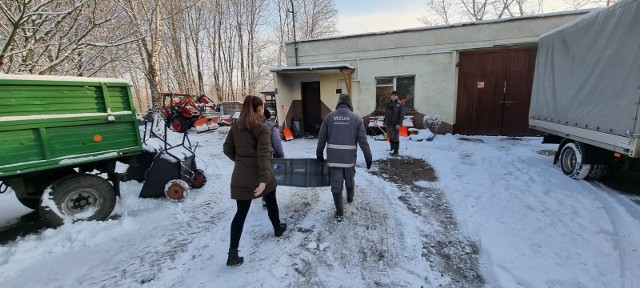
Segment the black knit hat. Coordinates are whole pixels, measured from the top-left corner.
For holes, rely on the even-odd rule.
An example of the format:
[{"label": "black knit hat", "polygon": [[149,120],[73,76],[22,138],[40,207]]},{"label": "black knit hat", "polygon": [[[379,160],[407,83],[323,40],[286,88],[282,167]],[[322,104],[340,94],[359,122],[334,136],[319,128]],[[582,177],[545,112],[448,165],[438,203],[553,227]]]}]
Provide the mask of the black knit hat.
[{"label": "black knit hat", "polygon": [[348,106],[351,111],[353,111],[353,108],[351,98],[349,94],[341,94],[340,93],[339,98],[336,108],[337,110],[338,106],[339,106],[343,104]]},{"label": "black knit hat", "polygon": [[270,109],[265,108],[263,113],[265,118],[268,119],[272,118],[270,117],[272,116],[270,111],[268,110]]}]

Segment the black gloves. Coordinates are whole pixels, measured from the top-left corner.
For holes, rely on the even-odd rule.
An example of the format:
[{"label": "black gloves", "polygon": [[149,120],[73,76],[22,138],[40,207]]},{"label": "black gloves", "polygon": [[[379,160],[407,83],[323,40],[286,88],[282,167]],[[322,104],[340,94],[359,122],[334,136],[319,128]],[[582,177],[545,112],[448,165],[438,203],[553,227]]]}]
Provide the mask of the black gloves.
[{"label": "black gloves", "polygon": [[366,161],[366,165],[367,169],[371,169],[370,168],[372,165],[372,161]]},{"label": "black gloves", "polygon": [[324,161],[324,160],[323,156],[317,156],[317,160],[319,163],[323,163]]}]

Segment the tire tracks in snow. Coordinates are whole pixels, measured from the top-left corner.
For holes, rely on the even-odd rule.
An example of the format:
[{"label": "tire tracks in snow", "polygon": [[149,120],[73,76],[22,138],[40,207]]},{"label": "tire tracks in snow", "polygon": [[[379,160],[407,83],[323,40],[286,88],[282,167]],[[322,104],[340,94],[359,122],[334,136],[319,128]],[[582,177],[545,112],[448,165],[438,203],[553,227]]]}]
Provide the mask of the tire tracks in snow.
[{"label": "tire tracks in snow", "polygon": [[[298,275],[297,280],[291,283],[290,287],[308,287],[313,286],[322,287],[326,286],[326,275],[330,273],[350,275],[344,279],[353,279],[352,283],[344,283],[345,286],[373,286],[382,287],[407,286],[400,283],[393,283],[388,272],[396,267],[404,247],[401,235],[402,231],[400,225],[394,221],[394,215],[389,214],[385,197],[379,194],[381,187],[377,187],[365,177],[359,176],[356,180],[356,186],[354,202],[345,204],[345,219],[341,224],[334,220],[334,206],[332,197],[328,187],[317,188],[315,194],[317,200],[311,209],[295,217],[300,219],[297,230],[303,234],[298,241],[296,252],[290,254],[291,258],[297,260],[293,264],[293,269]],[[364,271],[359,275],[349,274],[349,271]],[[318,220],[317,214],[326,215]]]},{"label": "tire tracks in snow", "polygon": [[[419,228],[423,240],[421,256],[428,262],[431,270],[439,272],[443,279],[425,279],[431,286],[450,287],[480,287],[484,286],[484,280],[479,271],[478,257],[479,251],[475,244],[460,231],[456,218],[442,191],[428,185],[419,185],[415,182],[433,181],[437,179],[429,176],[432,170],[431,166],[423,160],[406,157],[400,157],[401,161],[395,158],[387,159],[388,165],[378,162],[381,170],[373,173],[393,183],[397,188],[400,195],[397,199],[405,206],[407,210],[416,215],[425,226]],[[422,175],[407,175],[406,169],[397,169],[397,167],[406,166],[409,162],[412,166],[411,170],[422,171]],[[467,155],[463,161],[472,161],[471,154],[462,154]],[[405,163],[393,163],[400,161]]]},{"label": "tire tracks in snow", "polygon": [[[229,215],[228,211],[220,208],[222,201],[228,200],[228,190],[229,180],[214,174],[217,169],[210,171],[211,167],[220,168],[216,161],[226,161],[218,157],[208,163],[208,182],[203,188],[191,190],[184,202],[175,203],[165,199],[151,201],[161,201],[161,207],[157,207],[158,211],[147,214],[143,217],[157,217],[157,224],[153,227],[139,227],[148,232],[137,231],[128,238],[117,239],[116,250],[135,253],[124,257],[117,257],[115,261],[97,263],[86,271],[88,275],[76,278],[81,280],[78,284],[85,287],[127,287],[146,284],[162,278],[167,271],[178,269],[176,260],[186,252],[205,251],[208,245],[207,240],[215,237],[213,229],[219,225]],[[187,256],[192,258],[209,256],[196,254]],[[167,234],[158,235],[158,231],[171,231]],[[199,245],[200,249],[190,249],[195,245]],[[94,278],[95,274],[103,277]],[[165,217],[169,215],[174,217]],[[140,220],[145,222],[149,220]]]},{"label": "tire tracks in snow", "polygon": [[[631,200],[602,184],[598,182],[589,183],[583,180],[580,184],[589,194],[601,204],[609,218],[615,231],[615,236],[616,245],[620,250],[619,254],[621,266],[620,271],[624,288],[631,288],[640,287],[640,256],[640,240],[637,235],[640,235],[640,207],[630,202]],[[615,208],[619,206],[624,207],[624,210]],[[608,191],[606,195],[602,193],[602,190]]]}]

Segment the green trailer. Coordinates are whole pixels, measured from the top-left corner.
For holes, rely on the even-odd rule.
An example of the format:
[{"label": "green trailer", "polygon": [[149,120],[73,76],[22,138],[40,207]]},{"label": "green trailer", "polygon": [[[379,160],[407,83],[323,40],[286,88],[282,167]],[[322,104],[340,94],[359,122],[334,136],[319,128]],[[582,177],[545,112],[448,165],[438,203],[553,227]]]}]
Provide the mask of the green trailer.
[{"label": "green trailer", "polygon": [[[116,162],[131,163],[142,151],[141,139],[130,87],[126,81],[117,79],[52,76],[0,75],[0,182],[14,190],[19,201],[27,207],[40,211],[43,220],[51,225],[59,225],[69,217],[73,220],[105,220],[113,210],[119,190],[120,175],[115,172]],[[100,177],[101,173],[105,173],[107,178]]]}]

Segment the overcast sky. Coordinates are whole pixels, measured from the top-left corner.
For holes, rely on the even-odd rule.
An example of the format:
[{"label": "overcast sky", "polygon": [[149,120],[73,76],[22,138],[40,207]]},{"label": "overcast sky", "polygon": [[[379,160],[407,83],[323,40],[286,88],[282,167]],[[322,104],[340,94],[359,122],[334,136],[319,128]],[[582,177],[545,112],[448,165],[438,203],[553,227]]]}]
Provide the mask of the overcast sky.
[{"label": "overcast sky", "polygon": [[[378,0],[336,0],[336,4],[339,12],[338,28],[342,35],[384,31],[409,28],[419,27],[424,25],[417,18],[427,14],[427,0],[404,0],[400,1]],[[563,0],[544,0],[544,12],[552,12],[564,10],[562,6],[566,6]]]},{"label": "overcast sky", "polygon": [[352,34],[372,32],[400,29],[417,27],[423,25],[417,18],[425,13],[426,9],[426,0],[412,0],[394,1],[372,0],[337,0],[336,2],[339,14],[338,28],[342,34]]}]

